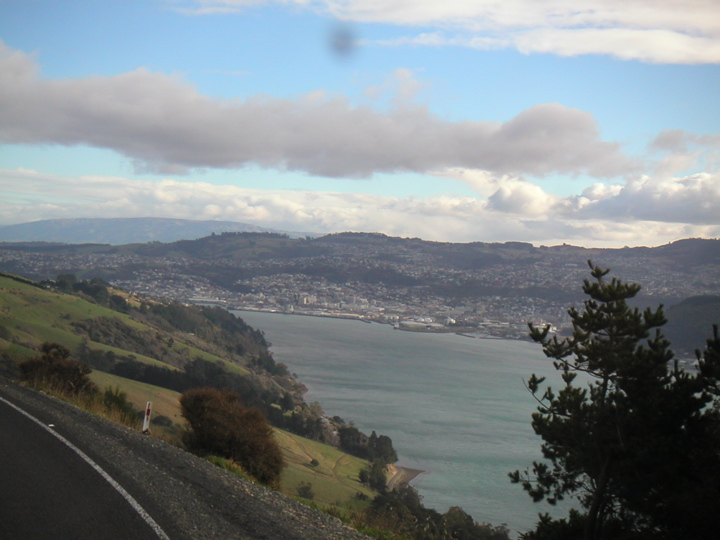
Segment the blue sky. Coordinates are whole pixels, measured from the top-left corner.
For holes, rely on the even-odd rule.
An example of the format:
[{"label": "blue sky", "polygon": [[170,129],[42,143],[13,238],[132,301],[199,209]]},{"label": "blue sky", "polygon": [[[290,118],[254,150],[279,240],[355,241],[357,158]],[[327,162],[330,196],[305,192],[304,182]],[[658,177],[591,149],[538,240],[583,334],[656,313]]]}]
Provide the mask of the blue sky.
[{"label": "blue sky", "polygon": [[255,0],[0,1],[0,225],[67,217],[164,217],[237,221],[288,230],[313,232],[368,231],[442,241],[528,241],[540,246],[564,242],[587,246],[657,245],[685,237],[720,237],[720,4],[715,0],[597,0],[502,1]]}]

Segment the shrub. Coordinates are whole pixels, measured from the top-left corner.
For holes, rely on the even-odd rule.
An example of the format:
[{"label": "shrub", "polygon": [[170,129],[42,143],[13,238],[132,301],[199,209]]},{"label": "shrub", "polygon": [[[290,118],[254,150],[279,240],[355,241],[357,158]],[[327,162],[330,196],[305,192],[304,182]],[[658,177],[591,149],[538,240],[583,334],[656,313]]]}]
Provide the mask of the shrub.
[{"label": "shrub", "polygon": [[299,496],[305,499],[312,500],[314,499],[315,494],[312,488],[312,484],[305,482],[300,482],[297,487],[297,492]]},{"label": "shrub", "polygon": [[280,449],[274,438],[272,429],[258,409],[245,407],[238,394],[210,388],[191,389],[184,393],[180,400],[182,414],[191,427],[183,439],[189,450],[202,455],[212,454],[234,460],[261,483],[274,487],[279,485],[280,474],[284,465]]},{"label": "shrub", "polygon": [[39,387],[49,387],[59,392],[74,395],[97,392],[97,388],[88,376],[91,371],[90,367],[71,358],[69,350],[63,346],[55,343],[43,343],[40,354],[24,361],[20,362],[19,367],[24,379],[34,386]]},{"label": "shrub", "polygon": [[132,404],[128,400],[127,394],[119,389],[119,387],[107,387],[102,396],[102,403],[108,415],[116,414],[121,423],[128,425],[132,425],[139,424],[138,412]]},{"label": "shrub", "polygon": [[154,417],[153,417],[151,421],[151,423],[155,425],[164,427],[168,427],[172,426],[173,422],[172,421],[169,417],[162,415],[158,415]]}]

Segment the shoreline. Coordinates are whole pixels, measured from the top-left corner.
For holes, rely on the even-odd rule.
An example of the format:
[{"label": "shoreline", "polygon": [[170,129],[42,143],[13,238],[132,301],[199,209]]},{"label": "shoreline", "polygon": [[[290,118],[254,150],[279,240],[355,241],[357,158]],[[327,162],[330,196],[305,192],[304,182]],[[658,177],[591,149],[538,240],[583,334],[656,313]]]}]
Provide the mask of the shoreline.
[{"label": "shoreline", "polygon": [[355,321],[370,324],[378,324],[392,326],[396,330],[418,333],[452,334],[473,339],[490,339],[525,340],[527,339],[517,337],[486,335],[488,334],[479,334],[471,335],[475,328],[457,328],[453,329],[447,328],[421,328],[419,324],[418,328],[397,326],[393,323],[366,319],[359,315],[354,314],[330,313],[312,313],[297,311],[290,313],[278,310],[270,310],[232,306],[223,306],[226,310],[244,312],[277,314],[289,316],[296,315],[310,317]]},{"label": "shoreline", "polygon": [[390,464],[392,465],[388,465],[388,470],[390,476],[387,482],[387,488],[390,492],[395,489],[407,486],[414,480],[421,475],[426,473],[426,471],[399,466]]}]

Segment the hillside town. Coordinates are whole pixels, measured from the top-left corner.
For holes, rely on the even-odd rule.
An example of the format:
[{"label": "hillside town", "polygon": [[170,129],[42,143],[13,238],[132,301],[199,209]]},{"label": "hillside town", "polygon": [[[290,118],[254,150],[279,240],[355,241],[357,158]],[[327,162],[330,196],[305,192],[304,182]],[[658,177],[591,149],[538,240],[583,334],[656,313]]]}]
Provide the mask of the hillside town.
[{"label": "hillside town", "polygon": [[[213,303],[235,310],[250,310],[345,318],[389,324],[403,330],[449,332],[481,337],[527,338],[527,323],[538,325],[550,324],[554,330],[562,331],[569,326],[568,307],[582,301],[581,281],[588,276],[587,253],[576,248],[556,249],[531,260],[522,259],[460,269],[425,251],[395,248],[391,258],[386,247],[350,244],[334,246],[331,254],[309,257],[240,260],[217,258],[209,260],[183,256],[150,256],[118,250],[101,253],[72,249],[59,252],[18,250],[9,245],[0,250],[0,269],[35,279],[54,279],[58,274],[67,273],[100,278],[132,294],[171,299],[191,303]],[[631,250],[602,250],[602,260],[593,261],[613,269],[613,276],[643,284],[641,299],[649,303],[716,293],[720,288],[720,264],[695,266],[692,273],[655,264],[643,251],[630,256]],[[353,275],[361,268],[362,278],[342,280],[332,279],[333,273]],[[231,277],[220,280],[218,274]]]}]

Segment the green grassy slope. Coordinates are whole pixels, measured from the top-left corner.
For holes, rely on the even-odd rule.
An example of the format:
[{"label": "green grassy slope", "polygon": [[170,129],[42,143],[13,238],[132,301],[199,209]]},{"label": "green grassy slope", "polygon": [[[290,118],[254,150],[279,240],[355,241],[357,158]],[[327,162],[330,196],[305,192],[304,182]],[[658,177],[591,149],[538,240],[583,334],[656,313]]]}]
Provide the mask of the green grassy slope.
[{"label": "green grassy slope", "polygon": [[[35,349],[44,342],[54,342],[63,345],[72,351],[76,350],[84,340],[72,324],[99,317],[107,317],[121,320],[126,325],[140,330],[157,332],[157,330],[124,314],[85,300],[79,297],[55,292],[35,286],[23,280],[0,274],[0,353],[7,352],[20,357],[26,357],[35,354]],[[189,358],[199,357],[205,360],[222,363],[229,371],[247,375],[247,370],[216,355],[198,348],[192,339],[183,342],[181,335],[173,334],[174,342],[170,347],[176,351],[184,351]],[[159,365],[173,369],[174,367],[154,358],[92,341],[88,341],[89,348],[102,351],[112,351],[120,356],[134,356],[137,361],[145,363]]]},{"label": "green grassy slope", "polygon": [[35,354],[35,348],[45,341],[50,341],[62,344],[72,350],[80,345],[82,338],[73,332],[71,322],[84,320],[101,316],[123,316],[123,315],[73,296],[56,293],[36,287],[4,275],[0,275],[0,325],[3,329],[0,335],[0,353],[11,349],[11,344],[15,345],[12,349],[23,356]]},{"label": "green grassy slope", "polygon": [[[158,331],[126,315],[95,304],[78,297],[45,290],[21,279],[0,274],[0,354],[5,354],[17,360],[33,356],[43,342],[55,342],[75,351],[83,340],[71,323],[97,317],[119,318],[131,326],[144,330]],[[287,463],[281,479],[281,492],[291,496],[297,496],[297,486],[302,482],[312,484],[316,502],[327,505],[336,504],[346,508],[361,509],[369,503],[354,498],[358,491],[371,498],[375,495],[370,489],[360,484],[358,478],[360,470],[368,465],[366,461],[349,455],[333,447],[276,429],[276,435]],[[127,394],[129,401],[139,410],[143,410],[147,401],[153,401],[153,416],[161,415],[170,418],[176,426],[185,424],[180,413],[179,394],[171,390],[94,370],[90,377],[99,388],[116,387]],[[221,361],[228,370],[237,373],[247,373],[246,369],[199,348],[193,337],[184,342],[175,334],[171,347],[179,351],[187,348],[190,354],[212,361]],[[88,347],[102,351],[111,351],[120,356],[133,355],[137,361],[175,369],[159,360],[90,340]],[[166,431],[153,426],[152,431]],[[318,465],[310,465],[314,459]]]},{"label": "green grassy slope", "polygon": [[[297,496],[297,488],[302,482],[311,484],[316,503],[333,504],[354,509],[363,509],[368,504],[355,498],[358,491],[371,499],[377,494],[358,481],[360,471],[368,465],[367,461],[347,454],[334,447],[281,430],[276,430],[276,439],[280,445],[287,465],[281,479],[281,490],[288,495]],[[313,466],[313,459],[317,464]]]},{"label": "green grassy slope", "polygon": [[182,425],[184,421],[180,413],[179,393],[174,391],[145,383],[131,380],[111,374],[95,370],[90,375],[91,380],[100,388],[115,387],[126,393],[129,401],[139,410],[144,410],[147,402],[153,402],[152,411],[153,417],[160,415],[170,418],[174,423]]}]

